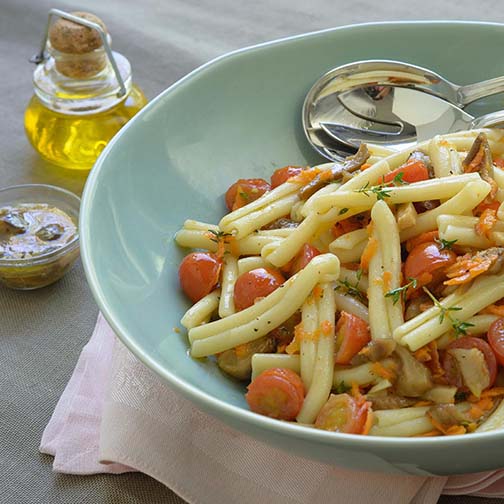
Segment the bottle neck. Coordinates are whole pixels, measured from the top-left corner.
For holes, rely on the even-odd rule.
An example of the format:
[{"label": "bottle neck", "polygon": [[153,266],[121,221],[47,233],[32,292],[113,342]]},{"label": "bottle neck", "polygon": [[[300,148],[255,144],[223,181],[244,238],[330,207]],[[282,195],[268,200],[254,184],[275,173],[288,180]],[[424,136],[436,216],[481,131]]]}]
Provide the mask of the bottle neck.
[{"label": "bottle neck", "polygon": [[120,97],[120,86],[104,49],[100,48],[86,54],[70,54],[57,51],[48,44],[47,48],[49,56],[43,63],[38,65],[33,76],[34,90],[36,95],[47,108],[64,114],[85,115],[102,112],[116,106],[127,97],[132,87],[131,68],[128,60],[119,53],[113,53],[118,68],[126,88],[126,94]]}]

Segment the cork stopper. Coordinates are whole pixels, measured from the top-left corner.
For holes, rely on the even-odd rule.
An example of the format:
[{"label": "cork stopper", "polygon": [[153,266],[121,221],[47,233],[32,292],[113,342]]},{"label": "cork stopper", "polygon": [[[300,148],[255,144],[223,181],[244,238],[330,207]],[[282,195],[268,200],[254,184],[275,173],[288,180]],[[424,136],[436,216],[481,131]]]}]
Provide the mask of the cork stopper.
[{"label": "cork stopper", "polygon": [[[55,54],[56,66],[57,70],[64,75],[73,78],[86,78],[98,74],[106,65],[106,56],[102,48],[103,44],[98,32],[94,29],[66,19],[58,18],[51,26],[49,30],[49,41],[53,49],[60,54]],[[77,11],[70,13],[74,15],[98,24],[107,32],[107,28],[101,19],[90,13]]]}]

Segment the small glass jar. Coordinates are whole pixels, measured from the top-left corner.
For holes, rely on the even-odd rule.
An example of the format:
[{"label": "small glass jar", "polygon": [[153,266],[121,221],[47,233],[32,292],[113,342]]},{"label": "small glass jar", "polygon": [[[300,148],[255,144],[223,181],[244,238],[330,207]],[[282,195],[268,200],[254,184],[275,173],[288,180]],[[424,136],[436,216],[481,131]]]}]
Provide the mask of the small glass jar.
[{"label": "small glass jar", "polygon": [[143,93],[132,81],[130,62],[123,56],[110,50],[110,37],[102,21],[92,14],[77,12],[69,14],[53,9],[50,13],[61,17],[49,28],[48,41],[43,44],[44,48],[33,76],[34,92],[25,112],[25,129],[29,141],[45,160],[65,168],[77,170],[89,170],[107,143],[147,102]]}]

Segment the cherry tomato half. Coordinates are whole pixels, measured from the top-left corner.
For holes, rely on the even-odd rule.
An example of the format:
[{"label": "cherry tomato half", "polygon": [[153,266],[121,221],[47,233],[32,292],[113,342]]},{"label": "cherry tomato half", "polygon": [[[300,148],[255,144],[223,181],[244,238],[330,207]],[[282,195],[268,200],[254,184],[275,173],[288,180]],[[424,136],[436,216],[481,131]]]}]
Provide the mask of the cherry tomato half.
[{"label": "cherry tomato half", "polygon": [[332,395],[320,411],[315,421],[315,427],[326,430],[345,433],[360,434],[364,431],[364,429],[369,411],[369,403],[360,403],[348,394],[344,394]]},{"label": "cherry tomato half", "polygon": [[305,243],[302,248],[298,253],[290,266],[289,270],[290,276],[295,274],[307,266],[308,263],[316,256],[322,253],[316,248],[307,243]]},{"label": "cherry tomato half", "polygon": [[497,374],[497,363],[495,355],[490,346],[484,339],[467,336],[458,339],[452,342],[447,346],[443,357],[442,364],[445,371],[445,376],[451,386],[463,387],[462,377],[459,372],[455,358],[449,354],[448,350],[457,348],[468,349],[475,348],[479,350],[483,353],[488,368],[491,387],[495,381]]},{"label": "cherry tomato half", "polygon": [[406,279],[415,278],[417,281],[417,289],[429,283],[438,276],[442,276],[444,268],[456,262],[457,255],[452,251],[447,249],[441,250],[440,246],[434,242],[425,242],[417,245],[411,250],[405,262],[404,269],[404,275]]},{"label": "cherry tomato half", "polygon": [[232,211],[242,207],[255,200],[271,189],[270,185],[265,179],[240,179],[229,187],[225,195],[225,200],[227,208]]},{"label": "cherry tomato half", "polygon": [[349,364],[351,360],[371,339],[368,324],[361,318],[352,314],[342,311],[335,328],[336,334],[336,343],[339,347],[335,356],[335,364]]},{"label": "cherry tomato half", "polygon": [[286,166],[275,170],[271,177],[271,187],[272,189],[286,182],[288,179],[297,175],[303,171],[302,167],[292,166]]},{"label": "cherry tomato half", "polygon": [[298,374],[289,369],[279,368],[274,368],[265,371],[255,378],[247,388],[248,390],[245,396],[251,410],[257,413],[274,418],[285,420],[294,420],[301,409],[304,399],[304,386],[302,381]]},{"label": "cherry tomato half", "polygon": [[189,254],[184,258],[179,267],[179,281],[182,288],[186,295],[195,303],[211,292],[218,282],[221,268],[221,262],[215,254],[203,252],[194,252]]},{"label": "cherry tomato half", "polygon": [[496,358],[500,365],[504,366],[504,318],[499,318],[493,322],[490,326],[487,334],[487,338],[490,345],[495,354]]},{"label": "cherry tomato half", "polygon": [[240,311],[254,304],[256,299],[265,297],[278,288],[285,280],[279,271],[269,268],[257,268],[239,276],[235,284],[234,291],[234,301],[236,310]]}]

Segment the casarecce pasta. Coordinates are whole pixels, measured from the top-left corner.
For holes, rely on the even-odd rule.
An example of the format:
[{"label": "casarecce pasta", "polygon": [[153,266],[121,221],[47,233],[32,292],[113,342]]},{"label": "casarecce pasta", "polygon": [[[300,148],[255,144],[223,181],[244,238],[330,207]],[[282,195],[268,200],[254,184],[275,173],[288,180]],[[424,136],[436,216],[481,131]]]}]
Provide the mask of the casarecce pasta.
[{"label": "casarecce pasta", "polygon": [[195,249],[183,259],[179,271],[181,287],[194,303],[180,321],[187,330],[193,358],[212,358],[225,373],[248,382],[247,401],[253,412],[330,431],[381,436],[415,436],[456,435],[504,427],[504,322],[504,133],[498,130],[483,130],[439,136],[396,154],[362,146],[356,155],[344,161],[347,172],[343,180],[331,162],[313,168],[288,166],[274,171],[270,183],[263,179],[240,179],[226,192],[226,203],[230,211],[217,225],[188,219],[175,237],[180,246]]}]

